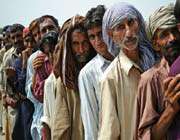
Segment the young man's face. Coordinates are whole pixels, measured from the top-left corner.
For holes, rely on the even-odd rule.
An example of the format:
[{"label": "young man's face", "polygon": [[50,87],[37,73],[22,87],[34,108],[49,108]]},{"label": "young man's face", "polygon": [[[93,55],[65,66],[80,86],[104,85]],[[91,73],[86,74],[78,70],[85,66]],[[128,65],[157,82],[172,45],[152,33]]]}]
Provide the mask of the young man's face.
[{"label": "young man's face", "polygon": [[24,46],[27,48],[33,48],[35,42],[34,41],[31,35],[24,35],[26,36],[23,35]]},{"label": "young man's face", "polygon": [[86,62],[89,55],[90,47],[89,41],[87,35],[83,32],[78,31],[80,30],[74,30],[71,35],[71,44],[73,52],[76,58],[79,63],[83,63]]},{"label": "young man's face", "polygon": [[91,44],[96,51],[98,53],[102,55],[102,56],[106,55],[108,51],[107,46],[104,42],[102,36],[102,27],[100,26],[96,26],[94,27],[93,27],[89,29],[88,28],[87,34],[88,32],[88,37]]},{"label": "young man's face", "polygon": [[39,28],[38,26],[37,26],[33,28],[32,31],[32,35],[36,43],[40,41],[41,38]]},{"label": "young man's face", "polygon": [[155,49],[156,51],[160,51],[163,49],[161,48],[167,45],[175,40],[179,39],[180,37],[179,33],[176,27],[172,27],[174,28],[162,29],[157,29],[157,30],[154,35],[153,39],[153,43],[155,47],[156,45]]},{"label": "young man's face", "polygon": [[10,37],[15,48],[18,48],[20,50],[24,49],[23,40],[23,32],[19,30],[16,31],[11,33],[10,32]]},{"label": "young man's face", "polygon": [[129,18],[130,19],[125,18],[124,20],[117,25],[112,29],[110,29],[110,33],[109,34],[111,38],[112,36],[113,41],[117,44],[118,44],[121,49],[125,49],[129,51],[134,50],[136,50],[138,45],[139,38],[138,35],[139,27],[137,19]]},{"label": "young man's face", "polygon": [[40,34],[42,39],[44,35],[50,31],[53,31],[58,32],[58,28],[60,27],[56,27],[55,23],[49,18],[47,18],[41,23],[40,24]]}]

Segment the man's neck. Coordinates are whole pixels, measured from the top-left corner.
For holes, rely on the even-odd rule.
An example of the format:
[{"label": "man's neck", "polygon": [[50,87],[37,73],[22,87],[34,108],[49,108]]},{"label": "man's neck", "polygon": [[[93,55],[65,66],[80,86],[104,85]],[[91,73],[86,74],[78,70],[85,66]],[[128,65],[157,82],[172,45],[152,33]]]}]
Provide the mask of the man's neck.
[{"label": "man's neck", "polygon": [[122,50],[127,57],[134,62],[139,65],[140,62],[139,51],[138,49],[132,51],[132,50],[129,51],[125,49]]},{"label": "man's neck", "polygon": [[112,61],[114,58],[113,54],[112,56],[108,51],[106,54],[99,54],[101,55],[107,60]]}]

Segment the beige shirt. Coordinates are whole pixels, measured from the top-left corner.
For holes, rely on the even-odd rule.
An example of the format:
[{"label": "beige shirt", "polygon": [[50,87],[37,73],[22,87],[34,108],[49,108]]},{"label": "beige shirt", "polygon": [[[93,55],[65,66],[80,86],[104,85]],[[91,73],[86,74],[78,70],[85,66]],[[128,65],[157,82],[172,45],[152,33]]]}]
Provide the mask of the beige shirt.
[{"label": "beige shirt", "polygon": [[14,60],[13,54],[17,53],[16,52],[16,49],[14,47],[10,48],[7,52],[6,51],[3,57],[3,61],[1,66],[2,70],[2,74],[1,78],[4,79],[0,81],[0,88],[3,90],[7,90],[5,91],[9,93],[8,94],[12,95],[13,94],[10,86],[8,85],[7,84],[7,77],[5,71],[5,69],[11,66],[12,66],[13,63],[15,59]]},{"label": "beige shirt", "polygon": [[3,84],[4,80],[3,77],[4,79],[4,73],[2,63],[3,63],[3,59],[4,55],[6,52],[5,48],[2,48],[0,51],[0,90],[2,90],[4,86],[4,82]]},{"label": "beige shirt", "polygon": [[84,139],[82,122],[80,114],[80,100],[79,93],[75,92],[71,89],[69,89],[63,85],[63,84],[60,77],[57,80],[57,89],[55,93],[55,106],[53,122],[52,129],[52,140],[82,140]]},{"label": "beige shirt", "polygon": [[[136,140],[149,140],[153,139],[151,137],[152,133],[151,128],[156,124],[165,108],[164,103],[164,97],[163,84],[164,80],[168,77],[169,69],[169,67],[167,62],[163,57],[160,62],[156,63],[152,68],[142,74],[141,77],[138,88],[137,103],[136,118],[137,118],[135,134],[136,138]],[[166,133],[166,135],[164,139],[163,140],[167,138],[169,140],[175,140],[175,138],[173,138],[172,131],[174,128],[176,133],[178,130],[179,122],[179,116],[178,116],[172,121],[174,121],[171,126]]]},{"label": "beige shirt", "polygon": [[102,100],[101,107],[102,109],[100,115],[101,120],[100,121],[100,130],[98,140],[132,140],[133,138],[133,130],[135,126],[135,116],[133,115],[135,110],[135,100],[137,92],[138,83],[140,78],[140,68],[134,63],[121,51],[120,53],[114,60],[107,69],[102,80],[101,87],[101,92]]}]

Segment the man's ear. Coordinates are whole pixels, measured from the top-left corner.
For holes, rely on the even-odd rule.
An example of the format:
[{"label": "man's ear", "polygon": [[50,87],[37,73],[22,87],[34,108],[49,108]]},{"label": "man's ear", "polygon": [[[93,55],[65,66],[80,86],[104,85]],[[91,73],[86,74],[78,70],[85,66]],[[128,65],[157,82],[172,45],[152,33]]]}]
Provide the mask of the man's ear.
[{"label": "man's ear", "polygon": [[160,51],[160,45],[159,47],[157,38],[153,38],[152,41],[153,49],[156,51]]},{"label": "man's ear", "polygon": [[112,39],[113,37],[113,33],[112,29],[108,29],[107,32],[108,36]]}]

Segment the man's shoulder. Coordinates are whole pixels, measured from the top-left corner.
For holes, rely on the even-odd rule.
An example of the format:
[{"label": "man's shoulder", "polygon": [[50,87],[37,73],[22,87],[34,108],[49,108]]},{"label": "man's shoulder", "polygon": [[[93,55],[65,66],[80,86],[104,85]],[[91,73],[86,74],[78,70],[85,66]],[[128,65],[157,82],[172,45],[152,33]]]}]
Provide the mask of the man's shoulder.
[{"label": "man's shoulder", "polygon": [[51,73],[45,81],[46,84],[50,84],[54,82],[56,80],[57,80],[53,72],[51,72]]},{"label": "man's shoulder", "polygon": [[114,79],[116,77],[114,76],[118,76],[114,73],[117,72],[115,70],[118,65],[118,57],[116,57],[107,68],[104,72],[101,78],[102,82],[104,80],[110,79]]},{"label": "man's shoulder", "polygon": [[32,53],[28,59],[29,61],[35,59],[33,58],[37,58],[35,57],[40,53],[42,52],[39,50],[35,51],[37,52]]},{"label": "man's shoulder", "polygon": [[88,73],[90,73],[95,70],[95,69],[99,66],[95,64],[99,63],[97,61],[97,57],[96,56],[91,60],[81,69],[80,74],[80,75],[84,75]]}]

